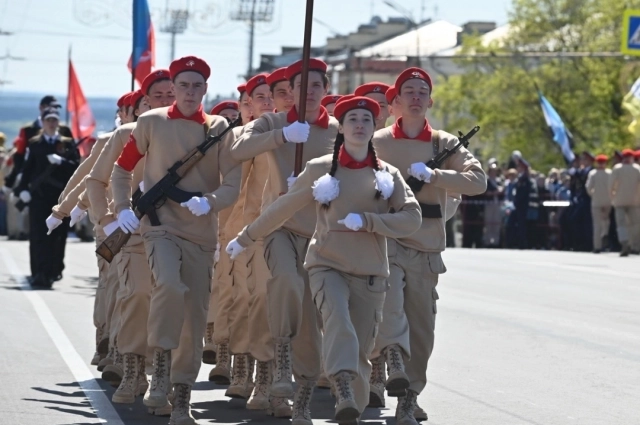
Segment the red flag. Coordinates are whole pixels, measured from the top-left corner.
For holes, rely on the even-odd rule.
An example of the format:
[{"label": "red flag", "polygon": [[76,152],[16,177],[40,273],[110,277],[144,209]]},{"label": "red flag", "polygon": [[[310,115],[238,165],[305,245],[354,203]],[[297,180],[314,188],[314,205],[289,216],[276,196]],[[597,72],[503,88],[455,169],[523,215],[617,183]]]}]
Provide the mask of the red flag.
[{"label": "red flag", "polygon": [[[135,70],[135,79],[141,87],[141,85],[145,77],[150,74],[155,64],[155,45],[153,25],[149,22],[148,32],[147,49],[143,52],[138,61],[138,64]],[[133,55],[132,53],[127,65],[130,72],[133,72],[132,67],[132,61]]]},{"label": "red flag", "polygon": [[[91,136],[96,127],[96,123],[88,102],[84,95],[77,77],[71,60],[69,60],[69,80],[67,100],[67,109],[71,116],[71,129],[74,137],[78,140]],[[83,152],[85,147],[90,144],[81,143],[78,147],[83,158],[88,155],[88,152]]]}]

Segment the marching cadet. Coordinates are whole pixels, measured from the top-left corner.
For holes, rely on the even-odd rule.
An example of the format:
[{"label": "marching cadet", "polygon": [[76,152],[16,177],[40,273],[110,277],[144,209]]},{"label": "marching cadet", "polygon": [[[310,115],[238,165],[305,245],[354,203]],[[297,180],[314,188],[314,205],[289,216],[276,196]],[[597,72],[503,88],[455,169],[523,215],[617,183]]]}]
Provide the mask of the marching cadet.
[{"label": "marching cadet", "polygon": [[[216,368],[211,371],[209,379],[220,384],[226,384],[230,376],[234,377],[225,395],[229,397],[248,399],[254,387],[253,382],[254,360],[249,354],[248,314],[249,294],[247,283],[247,262],[245,257],[232,261],[225,252],[220,252],[220,261],[218,267],[222,268],[222,277],[217,281],[218,291],[218,310],[214,330],[214,338],[218,345]],[[244,225],[243,212],[248,190],[256,190],[261,197],[260,183],[247,181],[253,164],[249,161],[245,161],[242,166],[241,189],[238,200],[233,207],[222,212],[219,216],[220,245],[226,244]],[[267,74],[257,74],[246,83],[244,96],[250,109],[250,116],[254,117],[273,110],[273,104],[267,83]],[[235,139],[240,137],[245,127],[235,127],[234,132]],[[229,353],[233,355],[233,370],[229,370]]]},{"label": "marching cadet", "polygon": [[611,174],[611,170],[606,168],[608,156],[601,154],[595,157],[596,167],[589,172],[586,184],[586,188],[588,193],[591,198],[591,206],[593,226],[593,253],[599,253],[602,251],[603,241],[607,236],[609,231],[609,219],[611,211],[611,199],[609,189]]},{"label": "marching cadet", "polygon": [[214,106],[210,112],[210,115],[218,115],[224,117],[229,122],[233,122],[238,117],[239,113],[239,106],[238,102],[234,101],[225,101],[221,102]]},{"label": "marching cadet", "polygon": [[58,108],[45,108],[41,114],[42,130],[40,134],[29,139],[27,159],[24,164],[21,181],[13,192],[21,201],[29,205],[29,220],[30,226],[29,243],[32,278],[31,283],[32,287],[51,288],[54,281],[58,280],[64,266],[64,252],[69,224],[65,221],[53,231],[48,231],[46,220],[68,181],[78,166],[80,158],[73,139],[62,135],[58,132],[59,122]]},{"label": "marching cadet", "polygon": [[609,189],[615,211],[618,238],[622,246],[620,256],[624,257],[628,256],[630,252],[640,249],[640,166],[634,163],[634,152],[630,149],[624,149],[622,152],[623,160],[621,164],[615,165],[612,171]]},{"label": "marching cadet", "polygon": [[392,119],[394,123],[396,118],[402,116],[400,106],[397,102],[397,92],[394,86],[392,86],[385,92],[385,97],[387,101],[387,109],[390,116],[386,119],[388,124]]},{"label": "marching cadet", "polygon": [[[398,170],[378,160],[371,141],[380,107],[374,100],[362,96],[336,104],[335,115],[340,121],[339,134],[336,138],[333,155],[328,155],[309,161],[304,171],[293,184],[288,193],[274,202],[227,247],[233,258],[256,240],[272,232],[283,222],[308,205],[316,207],[317,219],[315,231],[307,252],[304,265],[309,274],[312,296],[322,315],[324,332],[323,356],[326,372],[332,382],[337,397],[335,419],[339,424],[356,424],[360,415],[368,404],[370,364],[368,360],[381,319],[389,269],[386,252],[386,238],[407,236],[419,229],[421,221],[419,205]],[[310,412],[307,405],[299,424],[312,424]],[[312,390],[305,388],[305,392],[295,397],[310,398]],[[391,207],[395,210],[394,214],[389,213]]]},{"label": "marching cadet", "polygon": [[417,397],[426,385],[427,364],[433,349],[435,325],[438,275],[447,271],[440,255],[445,248],[445,220],[447,191],[471,195],[482,193],[486,190],[486,177],[479,163],[468,150],[462,148],[446,161],[442,169],[429,169],[425,163],[444,148],[452,148],[457,142],[457,138],[445,132],[432,129],[425,117],[427,111],[433,104],[431,97],[433,85],[430,77],[423,69],[409,68],[401,73],[395,83],[397,97],[402,113],[394,125],[376,132],[373,139],[379,158],[397,167],[406,179],[411,176],[426,183],[416,195],[422,210],[422,224],[419,230],[410,236],[387,241],[390,261],[390,288],[385,302],[382,322],[373,357],[385,355],[390,374],[385,386],[390,395],[399,396],[396,415],[398,425],[417,424],[413,411],[417,409]]},{"label": "marching cadet", "polygon": [[[82,161],[67,184],[59,199],[58,205],[54,206],[51,214],[46,221],[48,229],[52,231],[61,224],[65,218],[71,216],[70,227],[83,218],[86,212],[78,206],[79,199],[86,186],[86,177],[96,162],[106,143],[114,132],[100,134],[88,157]],[[94,309],[93,318],[96,329],[96,351],[90,364],[97,365],[108,353],[108,344],[109,336],[106,328],[105,293],[109,264],[101,257],[97,255],[99,275],[99,281],[94,302]],[[96,247],[100,245],[106,236],[101,227],[92,220],[96,234]],[[122,110],[125,94],[118,101],[118,113]]]},{"label": "marching cadet", "polygon": [[253,118],[251,115],[251,110],[248,103],[248,97],[246,93],[246,83],[241,83],[243,84],[238,85],[237,89],[240,94],[238,104],[239,102],[240,114],[242,117],[242,124],[243,126],[247,124],[253,120]]},{"label": "marching cadet", "polygon": [[321,101],[322,106],[326,108],[330,116],[334,116],[334,111],[336,104],[343,96],[339,95],[328,95],[324,97],[323,96],[322,103]]},{"label": "marching cadet", "polygon": [[389,117],[388,104],[386,96],[386,93],[390,86],[384,83],[378,82],[373,82],[360,85],[354,92],[355,96],[362,96],[370,98],[379,103],[380,107],[380,116],[376,118],[376,131],[386,127],[386,122]]},{"label": "marching cadet", "polygon": [[[144,393],[149,386],[145,372],[146,358],[153,355],[147,344],[147,326],[152,286],[152,276],[139,232],[135,232],[112,263],[118,280],[115,304],[118,305],[120,323],[117,332],[117,338],[113,339],[116,351],[121,358],[124,367],[118,388],[111,399],[116,403],[133,403],[137,394]],[[140,115],[148,110],[165,107],[175,100],[169,70],[160,69],[152,72],[143,80],[140,91],[132,97],[134,112],[134,122],[123,125],[117,129],[107,143],[86,181],[87,191],[92,207],[91,211],[92,219],[108,237],[119,225],[110,206],[109,181],[115,163],[127,143]],[[145,162],[139,162],[133,171],[131,194],[139,188],[143,192],[142,178]],[[169,415],[172,407],[168,404],[161,406],[148,406],[150,413],[158,415]]]},{"label": "marching cadet", "polygon": [[[228,263],[227,259],[223,257],[223,262],[220,261],[220,242],[219,240],[214,257],[214,275],[212,279],[212,287],[207,319],[207,325],[205,333],[203,352],[203,363],[208,364],[216,365],[217,361],[216,351],[218,346],[214,337],[215,332],[215,320],[218,315],[219,288],[223,279],[227,278],[222,271],[224,265]],[[240,107],[238,102],[234,101],[224,101],[214,106],[209,115],[218,115],[224,117],[230,123],[236,119],[240,113]],[[216,372],[220,372],[219,379],[220,384],[228,385],[230,374],[230,363],[224,361],[228,356],[228,346],[224,346],[222,350],[226,350],[223,354],[223,361]],[[219,226],[219,230],[222,234],[222,228],[221,224],[226,220],[226,214],[230,214],[230,207],[218,214]],[[217,375],[210,375],[211,380]],[[236,132],[237,127],[232,131]]]},{"label": "marching cadet", "polygon": [[274,112],[288,112],[293,106],[294,100],[290,84],[286,77],[286,67],[285,67],[274,70],[267,78],[267,83],[270,88],[270,92],[275,108]]},{"label": "marching cadet", "polygon": [[[301,267],[315,227],[317,213],[311,204],[283,223],[282,227],[264,238],[265,257],[271,276],[267,284],[267,305],[270,331],[275,343],[275,365],[270,393],[272,397],[290,397],[294,394],[292,384],[292,372],[296,375],[298,385],[293,408],[293,420],[303,420],[303,414],[309,407],[311,393],[319,376],[321,367],[320,352],[321,341],[317,315],[308,284],[308,273]],[[289,112],[267,113],[245,128],[244,134],[233,144],[232,155],[236,160],[245,161],[266,152],[269,160],[269,174],[263,196],[262,209],[271,204],[293,184],[294,158],[297,143],[304,143],[303,162],[331,153],[339,125],[321,105],[321,100],[326,94],[329,81],[326,73],[327,65],[322,60],[310,59],[309,64],[307,99],[300,99],[302,61],[298,61],[287,68],[286,75],[293,89],[295,105]],[[298,123],[298,106],[301,101],[306,101],[305,123]]]},{"label": "marching cadet", "polygon": [[[274,344],[269,327],[267,308],[267,284],[270,274],[264,258],[264,249],[261,239],[260,243],[246,253],[246,284],[248,295],[248,323],[247,336],[249,355],[257,360],[257,370],[255,386],[247,405],[250,410],[267,410],[276,417],[291,417],[292,412],[287,399],[283,397],[269,396],[274,356]],[[243,163],[243,183],[240,197],[242,201],[242,220],[240,228],[235,227],[230,229],[226,236],[228,241],[237,235],[243,227],[253,222],[260,213],[265,183],[269,175],[268,155],[264,153]],[[262,74],[255,76],[247,82],[247,89],[252,116],[258,118],[274,110],[274,99],[278,100],[276,111],[286,112],[292,107],[287,100],[291,89],[282,69],[267,76]],[[288,92],[282,93],[284,84],[288,87]],[[269,97],[275,93],[276,97]]]},{"label": "marching cadet", "polygon": [[[19,134],[13,144],[16,150],[13,156],[13,167],[11,173],[5,177],[5,185],[8,187],[14,187],[17,176],[22,172],[25,159],[25,155],[30,139],[38,135],[43,128],[43,123],[41,117],[44,110],[50,108],[59,109],[61,106],[53,95],[46,95],[41,100],[39,104],[39,114],[35,121],[28,125],[24,126],[19,130]],[[71,130],[66,126],[62,125],[58,125],[58,133],[64,137],[73,138]]]},{"label": "marching cadet", "polygon": [[[206,92],[210,69],[206,62],[197,57],[187,56],[171,62],[170,69],[176,100],[170,107],[154,109],[141,116],[114,168],[111,181],[118,222],[123,231],[134,232],[142,223],[141,232],[155,285],[152,291],[148,327],[148,344],[154,351],[154,372],[147,400],[163,406],[168,404],[167,394],[170,384],[175,388],[170,425],[188,425],[196,423],[191,415],[189,403],[192,389],[200,369],[211,285],[212,271],[217,235],[218,212],[234,203],[238,196],[241,170],[238,163],[232,159],[229,150],[233,137],[230,132],[184,175],[180,183],[180,190],[199,191],[203,194],[180,204],[169,199],[155,211],[158,220],[152,224],[148,216],[139,221],[131,206],[131,174],[138,162],[146,155],[142,185],[147,191],[166,175],[168,169],[202,142],[205,135],[219,134],[229,126],[224,118],[207,116],[203,111],[202,100]],[[170,376],[163,372],[170,363]]]}]

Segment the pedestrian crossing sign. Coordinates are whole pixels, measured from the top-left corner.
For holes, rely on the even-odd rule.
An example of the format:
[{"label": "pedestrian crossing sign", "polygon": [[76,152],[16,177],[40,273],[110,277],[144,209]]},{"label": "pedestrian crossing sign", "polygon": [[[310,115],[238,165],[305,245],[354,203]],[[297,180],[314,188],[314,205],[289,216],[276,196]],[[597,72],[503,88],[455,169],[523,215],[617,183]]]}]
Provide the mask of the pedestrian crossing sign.
[{"label": "pedestrian crossing sign", "polygon": [[625,10],[624,14],[623,23],[621,50],[623,54],[640,56],[640,10]]}]

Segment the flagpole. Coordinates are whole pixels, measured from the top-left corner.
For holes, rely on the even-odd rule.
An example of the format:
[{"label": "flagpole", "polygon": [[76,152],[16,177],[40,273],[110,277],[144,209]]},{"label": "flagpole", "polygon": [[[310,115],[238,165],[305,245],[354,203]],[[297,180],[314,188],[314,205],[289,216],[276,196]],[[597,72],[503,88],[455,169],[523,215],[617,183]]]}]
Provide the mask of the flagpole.
[{"label": "flagpole", "polygon": [[71,60],[72,46],[70,43],[68,51],[68,65],[67,63],[68,70],[67,95],[65,117],[65,121],[68,127],[69,123],[69,104],[70,100],[69,98],[69,94],[71,83]]},{"label": "flagpole", "polygon": [[132,15],[133,19],[132,32],[132,41],[131,64],[132,68],[131,71],[131,90],[133,93],[135,86],[136,64],[136,59],[134,55],[135,51],[136,44],[135,46],[136,39],[135,35],[136,27],[135,29],[136,19],[136,0],[132,0]]}]

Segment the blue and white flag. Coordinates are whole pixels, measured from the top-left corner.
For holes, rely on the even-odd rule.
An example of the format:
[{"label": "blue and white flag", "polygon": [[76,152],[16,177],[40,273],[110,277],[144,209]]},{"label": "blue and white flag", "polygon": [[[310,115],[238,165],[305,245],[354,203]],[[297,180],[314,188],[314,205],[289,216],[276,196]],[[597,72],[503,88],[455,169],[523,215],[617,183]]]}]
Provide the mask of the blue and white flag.
[{"label": "blue and white flag", "polygon": [[546,98],[539,90],[538,92],[540,101],[545,120],[550,129],[553,134],[553,139],[560,147],[565,160],[569,163],[573,162],[575,158],[575,155],[572,150],[571,146],[573,137],[569,130],[568,130],[557,112]]}]

